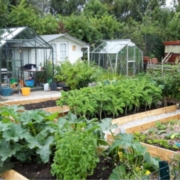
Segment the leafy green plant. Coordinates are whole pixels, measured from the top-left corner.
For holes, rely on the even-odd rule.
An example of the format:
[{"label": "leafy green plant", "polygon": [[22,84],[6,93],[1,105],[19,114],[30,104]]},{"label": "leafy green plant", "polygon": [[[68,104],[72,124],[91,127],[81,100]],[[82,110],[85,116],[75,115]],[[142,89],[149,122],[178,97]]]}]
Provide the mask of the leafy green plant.
[{"label": "leafy green plant", "polygon": [[91,87],[82,88],[79,90],[74,90],[66,92],[62,92],[61,98],[57,101],[57,105],[63,106],[64,105],[68,105],[73,113],[77,114],[78,116],[82,116],[90,118],[99,116],[100,121],[104,115],[104,117],[111,117],[117,117],[121,114],[126,113],[134,108],[134,112],[137,112],[140,106],[147,106],[147,99],[151,99],[149,106],[156,104],[159,99],[160,101],[161,95],[161,91],[159,87],[156,87],[156,90],[154,94],[152,92],[148,94],[148,90],[146,96],[142,93],[146,90],[144,89],[149,89],[153,88],[154,89],[155,85],[150,82],[145,80],[141,81],[131,78],[126,78],[119,81],[113,81],[109,82],[109,81],[101,83],[97,83],[97,86]]},{"label": "leafy green plant", "polygon": [[165,130],[166,129],[166,125],[160,122],[156,122],[156,126],[158,129],[159,130]]},{"label": "leafy green plant", "polygon": [[51,169],[52,174],[57,176],[56,177],[59,179],[78,179],[76,180],[82,179],[86,179],[87,175],[91,175],[93,172],[93,170],[96,166],[96,164],[99,160],[96,150],[98,146],[97,141],[97,137],[92,134],[93,133],[89,133],[86,131],[78,130],[76,131],[69,131],[64,133],[63,138],[57,134],[56,135],[56,150],[52,166],[52,171]]},{"label": "leafy green plant", "polygon": [[103,71],[100,67],[93,64],[89,64],[87,63],[89,62],[85,61],[78,60],[73,64],[68,61],[66,61],[55,67],[55,74],[54,78],[59,82],[63,81],[64,82],[71,88],[69,89],[79,89],[83,87],[87,87],[89,83],[96,81],[99,75],[103,73]]},{"label": "leafy green plant", "polygon": [[112,119],[104,119],[101,123],[96,119],[88,120],[83,117],[79,118],[75,115],[70,112],[67,115],[58,119],[57,124],[60,130],[56,132],[55,145],[56,143],[56,150],[52,166],[51,172],[59,178],[62,179],[86,179],[87,175],[92,174],[97,162],[99,161],[97,149],[101,145],[109,146],[107,142],[104,139],[104,132],[116,127],[116,125],[112,125],[111,122]]},{"label": "leafy green plant", "polygon": [[[51,115],[41,110],[26,111],[21,107],[14,106],[8,107],[5,106],[0,108],[0,142],[1,140],[0,147],[0,169],[4,170],[13,166],[13,162],[16,160],[23,162],[32,162],[35,158],[38,162],[45,163],[49,162],[52,153],[52,149],[54,145],[54,137],[53,135],[56,130],[57,126],[53,121],[57,116],[57,113]],[[11,161],[11,166],[9,165]],[[24,112],[19,112],[22,111]]]},{"label": "leafy green plant", "polygon": [[135,141],[133,135],[129,134],[123,134],[121,133],[115,136],[114,137],[114,141],[107,151],[108,154],[113,157],[114,163],[117,164],[116,168],[114,169],[112,174],[111,174],[109,179],[122,179],[133,178],[138,179],[143,176],[144,176],[147,170],[149,171],[153,171],[157,169],[158,167],[158,162],[155,158],[151,157],[149,153],[147,152],[146,148],[141,145],[140,142]]}]

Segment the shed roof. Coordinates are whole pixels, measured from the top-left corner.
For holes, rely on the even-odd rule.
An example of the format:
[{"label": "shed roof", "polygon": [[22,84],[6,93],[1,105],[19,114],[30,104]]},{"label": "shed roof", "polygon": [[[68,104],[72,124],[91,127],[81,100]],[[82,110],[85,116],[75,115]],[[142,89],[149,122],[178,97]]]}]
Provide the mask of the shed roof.
[{"label": "shed roof", "polygon": [[103,40],[101,44],[92,51],[91,53],[100,53],[107,54],[105,53],[110,54],[115,54],[122,50],[125,46],[135,46],[135,44],[129,39],[120,39],[118,40]]},{"label": "shed roof", "polygon": [[165,46],[170,45],[180,45],[180,40],[176,40],[178,41],[168,41],[164,42],[164,44]]},{"label": "shed roof", "polygon": [[82,41],[66,33],[67,34],[53,34],[45,35],[41,35],[41,38],[45,40],[46,42],[50,42],[57,39],[61,37],[63,37],[78,44],[82,46],[88,46],[88,43]]}]

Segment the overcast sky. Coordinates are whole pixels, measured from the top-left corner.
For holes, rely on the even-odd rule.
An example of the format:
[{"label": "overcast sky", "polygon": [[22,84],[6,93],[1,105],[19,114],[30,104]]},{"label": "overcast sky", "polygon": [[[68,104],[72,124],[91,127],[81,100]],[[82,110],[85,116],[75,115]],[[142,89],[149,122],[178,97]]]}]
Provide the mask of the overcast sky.
[{"label": "overcast sky", "polygon": [[166,0],[166,4],[167,6],[171,6],[171,4],[173,0]]}]

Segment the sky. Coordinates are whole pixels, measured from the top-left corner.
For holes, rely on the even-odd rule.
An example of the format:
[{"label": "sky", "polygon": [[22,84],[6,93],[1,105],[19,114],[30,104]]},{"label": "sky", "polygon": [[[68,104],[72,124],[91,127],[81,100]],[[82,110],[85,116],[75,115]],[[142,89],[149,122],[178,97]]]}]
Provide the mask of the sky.
[{"label": "sky", "polygon": [[173,0],[166,0],[166,6],[173,6],[171,4]]}]

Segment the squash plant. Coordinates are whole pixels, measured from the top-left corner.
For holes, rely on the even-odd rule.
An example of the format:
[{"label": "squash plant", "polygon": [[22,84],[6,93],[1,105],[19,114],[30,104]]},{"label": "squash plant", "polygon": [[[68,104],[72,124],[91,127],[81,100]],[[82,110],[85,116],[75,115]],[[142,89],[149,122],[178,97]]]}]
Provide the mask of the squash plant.
[{"label": "squash plant", "polygon": [[135,141],[133,135],[129,134],[119,133],[118,135],[114,136],[114,140],[112,144],[106,151],[107,155],[112,157],[113,160],[115,164],[117,164],[115,168],[109,178],[109,180],[120,179],[142,179],[145,175],[147,171],[152,172],[158,169],[158,160],[150,156],[145,147],[140,144],[140,142]]},{"label": "squash plant", "polygon": [[22,107],[14,106],[9,107],[5,106],[0,108],[0,143],[0,168],[1,172],[12,167],[14,161],[29,162],[34,160],[35,158],[37,162],[45,163],[49,162],[50,157],[52,152],[52,149],[54,145],[54,139],[53,135],[56,130],[57,126],[53,121],[57,116],[57,113],[51,115],[45,111],[39,110],[28,111],[18,112],[24,110]]}]

